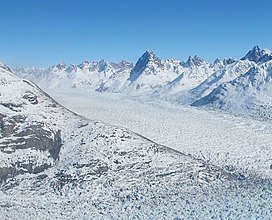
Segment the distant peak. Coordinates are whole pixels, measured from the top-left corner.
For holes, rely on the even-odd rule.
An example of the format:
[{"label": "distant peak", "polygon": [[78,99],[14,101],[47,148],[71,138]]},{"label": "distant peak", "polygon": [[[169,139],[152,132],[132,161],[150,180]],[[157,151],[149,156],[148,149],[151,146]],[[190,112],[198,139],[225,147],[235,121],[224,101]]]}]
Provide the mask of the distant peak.
[{"label": "distant peak", "polygon": [[262,60],[263,60],[263,59],[265,55],[267,59],[267,56],[271,56],[271,51],[267,49],[261,50],[257,45],[253,47],[241,60],[246,60],[253,61],[257,63]]},{"label": "distant peak", "polygon": [[136,70],[137,68],[141,68],[140,69],[145,67],[148,63],[156,63],[160,62],[160,59],[156,57],[155,53],[149,49],[138,59],[138,60],[135,66]]},{"label": "distant peak", "polygon": [[198,66],[202,65],[205,61],[201,58],[196,55],[194,57],[190,56],[189,57],[185,64],[186,64],[186,66],[190,67],[194,66]]},{"label": "distant peak", "polygon": [[151,49],[147,49],[145,53],[151,54],[155,54],[154,53]]},{"label": "distant peak", "polygon": [[77,68],[77,66],[73,64],[70,64],[69,67],[67,67],[66,71],[69,73],[76,72]]},{"label": "distant peak", "polygon": [[121,60],[123,61],[120,61],[118,65],[121,67],[124,67],[122,68],[127,67],[132,68],[133,67],[133,63],[130,62],[126,60]]},{"label": "distant peak", "polygon": [[228,65],[235,62],[236,60],[232,58],[226,58],[222,60],[221,60],[218,58],[214,61],[213,65]]},{"label": "distant peak", "polygon": [[267,55],[271,55],[272,53],[272,51],[270,50],[271,49],[265,48],[262,50],[264,55],[267,54]]},{"label": "distant peak", "polygon": [[220,64],[221,62],[221,61],[218,57],[216,60],[215,58],[214,65],[216,64]]},{"label": "distant peak", "polygon": [[88,69],[90,66],[90,62],[86,60],[84,61],[80,64],[79,63],[78,67],[83,70],[85,69]]},{"label": "distant peak", "polygon": [[61,62],[55,66],[59,69],[64,69],[68,66],[64,63],[66,62],[61,61],[63,62]]},{"label": "distant peak", "polygon": [[255,45],[252,50],[253,51],[260,51],[260,49],[258,45]]},{"label": "distant peak", "polygon": [[128,65],[132,65],[130,64],[132,63],[126,60],[122,60],[121,59],[120,64]]},{"label": "distant peak", "polygon": [[135,66],[131,72],[129,80],[132,81],[136,80],[141,74],[148,66],[158,65],[162,62],[161,61],[160,59],[156,57],[155,53],[149,49],[148,49],[138,60]]},{"label": "distant peak", "polygon": [[140,59],[151,60],[155,58],[156,57],[154,52],[152,50],[148,49],[149,50],[145,50],[147,51],[142,55]]},{"label": "distant peak", "polygon": [[99,61],[98,64],[98,71],[100,72],[108,70],[107,69],[110,65],[111,64],[107,61],[103,59]]},{"label": "distant peak", "polygon": [[250,54],[256,54],[260,53],[261,50],[260,49],[258,45],[256,45],[247,53]]}]

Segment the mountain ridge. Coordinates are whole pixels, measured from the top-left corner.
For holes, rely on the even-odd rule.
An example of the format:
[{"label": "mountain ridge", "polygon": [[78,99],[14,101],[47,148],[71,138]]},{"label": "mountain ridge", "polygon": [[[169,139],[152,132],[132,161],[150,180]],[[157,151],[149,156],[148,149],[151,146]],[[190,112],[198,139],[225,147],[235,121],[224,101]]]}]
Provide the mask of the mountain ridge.
[{"label": "mountain ridge", "polygon": [[67,65],[63,63],[53,66],[47,69],[22,69],[18,68],[13,71],[18,75],[31,80],[40,86],[45,89],[59,89],[82,88],[102,92],[114,92],[140,96],[145,95],[162,99],[188,104],[199,103],[198,100],[206,96],[221,85],[245,74],[250,68],[268,63],[272,60],[272,52],[267,49],[261,49],[255,45],[245,56],[240,59],[227,58],[222,60],[216,59],[213,63],[209,63],[200,58],[196,55],[192,57],[190,56],[186,62],[178,60],[170,59],[163,60],[158,58],[153,51],[147,50],[138,60],[135,65],[127,61],[122,61],[118,63],[113,63],[108,61],[102,60],[98,62],[94,61],[85,61],[78,65]]},{"label": "mountain ridge", "polygon": [[[206,161],[159,144],[141,135],[119,127],[109,125],[100,121],[87,119],[72,112],[59,104],[32,82],[14,75],[8,66],[0,66],[0,159],[0,217],[4,219],[26,219],[30,216],[37,218],[87,218],[91,216],[98,219],[105,218],[140,218],[182,216],[189,218],[196,218],[202,215],[210,216],[212,211],[216,206],[218,216],[229,216],[230,210],[234,217],[239,218],[259,213],[269,213],[267,204],[271,203],[271,183],[248,173],[242,173],[227,165],[223,168],[216,166]],[[108,63],[101,62],[101,71],[103,76],[107,76]],[[55,69],[55,78],[67,73],[57,71],[66,68],[62,65]],[[264,73],[263,78],[261,74],[256,74],[263,82],[271,76]],[[270,66],[263,63],[263,70],[270,70]],[[74,76],[73,70],[67,76],[66,80]],[[244,206],[245,198],[250,201],[249,205]],[[250,78],[251,82],[255,82],[254,78]],[[246,210],[241,215],[240,210]],[[87,74],[81,71],[81,75]],[[230,204],[226,210],[226,204]],[[117,72],[114,76],[119,77]]]}]

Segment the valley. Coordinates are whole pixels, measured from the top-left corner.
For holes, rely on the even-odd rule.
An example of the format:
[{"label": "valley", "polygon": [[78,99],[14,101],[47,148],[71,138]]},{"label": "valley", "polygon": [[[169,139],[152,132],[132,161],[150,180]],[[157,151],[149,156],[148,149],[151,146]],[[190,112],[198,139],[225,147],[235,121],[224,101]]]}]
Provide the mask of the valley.
[{"label": "valley", "polygon": [[[63,63],[47,68],[12,68],[0,63],[0,155],[1,159],[0,168],[0,217],[4,219],[20,219],[18,213],[22,213],[23,218],[53,218],[70,219],[72,214],[75,218],[88,219],[91,213],[95,219],[108,219],[175,218],[179,216],[190,219],[217,218],[229,218],[238,219],[252,217],[271,217],[272,180],[271,137],[272,130],[271,119],[271,78],[272,52],[255,46],[245,57],[238,60],[231,59],[217,60],[212,64],[205,61],[197,56],[191,57],[185,62],[171,59],[161,60],[149,49],[140,57],[135,65],[127,61],[116,63],[103,60],[99,61],[85,61],[78,65],[67,65]],[[58,212],[53,212],[56,205]]]},{"label": "valley", "polygon": [[182,152],[210,162],[221,167],[230,166],[236,169],[256,175],[265,178],[272,178],[272,172],[271,167],[272,161],[271,155],[272,127],[272,123],[227,114],[222,112],[201,109],[148,98],[133,97],[114,93],[101,93],[92,91],[80,90],[48,90],[47,92],[56,100],[64,106],[81,115],[87,118],[98,119],[106,123],[127,128],[132,131],[140,134],[156,142],[170,147]]}]

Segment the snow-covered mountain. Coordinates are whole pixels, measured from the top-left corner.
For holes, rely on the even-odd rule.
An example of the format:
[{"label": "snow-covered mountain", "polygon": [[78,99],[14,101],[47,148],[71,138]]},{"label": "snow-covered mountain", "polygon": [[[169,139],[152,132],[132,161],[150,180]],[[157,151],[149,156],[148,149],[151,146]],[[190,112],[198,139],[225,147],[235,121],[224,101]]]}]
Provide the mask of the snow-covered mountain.
[{"label": "snow-covered mountain", "polygon": [[[86,61],[79,65],[68,65],[61,63],[47,69],[37,68],[17,68],[13,71],[18,75],[36,83],[41,87],[46,89],[55,88],[71,89],[72,88],[81,88],[103,92],[116,92],[135,95],[150,95],[157,98],[189,104],[203,106],[207,104],[208,97],[214,97],[216,91],[221,91],[225,84],[231,84],[232,81],[240,78],[252,68],[263,69],[272,59],[272,52],[267,49],[261,49],[256,45],[242,58],[238,60],[230,58],[221,60],[216,59],[213,64],[207,62],[197,56],[192,57],[190,56],[186,62],[172,59],[161,60],[151,50],[147,50],[138,60],[135,66],[131,63],[127,61],[122,61],[119,63],[114,63],[103,60],[99,62],[90,62]],[[246,104],[251,107],[261,105],[252,101]],[[256,90],[255,93],[261,94],[261,91]],[[228,103],[226,100],[221,101]],[[224,99],[223,95],[220,99]]]},{"label": "snow-covered mountain", "polygon": [[222,61],[216,61],[214,65],[215,65],[219,64],[220,66],[219,70],[214,72],[213,74],[194,88],[190,90],[190,93],[194,100],[198,99],[208,94],[214,89],[218,87],[221,83],[227,82],[234,79],[242,74],[246,72],[252,67],[253,67],[257,64],[256,63],[248,60],[242,60],[227,62],[227,64],[224,60]]},{"label": "snow-covered mountain", "polygon": [[217,108],[233,113],[246,116],[252,116],[261,119],[272,119],[272,106],[271,73],[272,53],[270,50],[266,49],[261,50],[258,46],[256,46],[246,54],[246,56],[230,65],[226,66],[224,69],[214,73],[211,77],[206,80],[190,92],[195,95],[195,101],[191,106],[203,106]]},{"label": "snow-covered mountain", "polygon": [[147,93],[149,94],[154,93],[159,94],[162,96],[167,96],[171,95],[180,91],[187,90],[197,85],[208,77],[217,68],[206,62],[201,58],[197,56],[192,57],[190,56],[186,62],[181,61],[172,59],[162,60],[156,57],[156,56],[152,51],[148,50],[142,56],[138,61],[132,71],[128,80],[130,82],[126,88],[125,92]]},{"label": "snow-covered mountain", "polygon": [[[249,172],[246,176],[227,166],[223,169],[202,160],[158,144],[140,135],[123,128],[108,125],[100,121],[90,120],[76,114],[60,105],[33,83],[15,76],[7,66],[0,64],[0,159],[0,219],[28,219],[29,217],[45,219],[49,218],[58,219],[70,218],[87,219],[91,218],[98,219],[173,218],[181,216],[188,218],[199,218],[217,216],[240,218],[245,218],[249,216],[256,216],[260,213],[265,216],[269,217],[268,205],[271,201],[271,183],[267,180],[260,180]],[[61,64],[53,68],[60,70],[67,69],[67,65]],[[268,81],[271,76],[265,75],[262,82]],[[245,197],[249,202],[249,206],[244,205]]]},{"label": "snow-covered mountain", "polygon": [[147,50],[139,59],[135,65],[127,61],[122,61],[119,63],[114,63],[103,60],[99,62],[91,62],[85,61],[79,65],[71,65],[67,66],[64,62],[47,69],[37,68],[15,68],[14,72],[21,77],[28,79],[36,83],[43,88],[87,88],[91,90],[102,91],[118,92],[134,94],[150,94],[155,91],[161,94],[168,94],[170,95],[176,92],[194,87],[204,80],[215,71],[220,69],[220,65],[213,65],[206,62],[203,59],[196,56],[188,58],[187,62],[171,59],[162,60],[156,57],[156,55],[151,50]]},{"label": "snow-covered mountain", "polygon": [[272,61],[269,61],[253,67],[248,71],[246,73],[239,76],[233,80],[224,83],[220,85],[209,94],[208,95],[193,103],[194,106],[203,106],[214,107],[222,109],[233,113],[245,115],[250,115],[255,117],[268,119],[272,119]]},{"label": "snow-covered mountain", "polygon": [[97,62],[95,61],[91,62],[85,61],[78,65],[70,64],[72,65],[67,65],[63,62],[57,65],[47,68],[49,69],[35,68],[15,68],[14,71],[18,76],[28,79],[34,82],[43,88],[87,88],[92,90],[105,91],[105,90],[114,91],[119,89],[127,79],[132,68],[133,64],[127,61],[122,61],[118,63],[109,62],[104,60]]},{"label": "snow-covered mountain", "polygon": [[165,85],[158,89],[153,92],[153,96],[169,100],[177,101],[185,103],[189,103],[191,99],[189,98],[188,91],[196,87],[206,79],[213,73],[224,66],[218,65],[213,65],[205,61],[201,58],[195,55],[194,58],[190,56],[186,62],[182,65],[181,74]]},{"label": "snow-covered mountain", "polygon": [[68,199],[75,195],[82,195],[92,201],[91,208],[95,204],[107,204],[107,210],[114,206],[115,201],[136,200],[149,192],[150,189],[157,189],[157,195],[167,189],[171,191],[171,187],[183,187],[186,192],[202,185],[206,186],[219,185],[240,181],[238,177],[206,162],[181,153],[165,146],[161,146],[142,136],[129,131],[125,129],[107,125],[99,121],[88,120],[68,110],[57,103],[33,83],[15,76],[8,67],[0,64],[0,130],[1,134],[0,145],[0,179],[1,183],[0,192],[1,202],[5,198],[7,202],[12,199],[14,194],[23,198],[37,197],[45,202],[51,193],[54,200],[57,195],[65,196],[58,199]]},{"label": "snow-covered mountain", "polygon": [[240,60],[247,60],[252,61],[256,63],[262,62],[260,63],[266,62],[270,60],[272,60],[272,52],[268,49],[262,49],[262,50],[257,46],[255,46],[246,54],[247,55]]},{"label": "snow-covered mountain", "polygon": [[148,50],[140,57],[135,66],[131,72],[128,81],[129,83],[125,89],[127,92],[140,93],[144,93],[148,92],[149,93],[153,91],[158,88],[162,87],[171,81],[178,76],[182,72],[183,64],[181,61],[172,59],[166,60],[162,60],[156,57],[153,51]]},{"label": "snow-covered mountain", "polygon": [[150,92],[157,88],[161,87],[169,82],[179,75],[182,71],[183,63],[177,60],[161,60],[155,56],[155,55],[152,51],[148,50],[141,56],[135,66],[131,63],[127,61],[122,61],[119,63],[114,63],[103,60],[99,62],[90,62],[86,61],[79,65],[71,65],[67,66],[64,62],[47,69],[37,68],[39,69],[31,68],[15,68],[14,72],[21,77],[28,79],[36,83],[43,88],[85,88],[102,92],[105,91],[113,92],[136,93],[143,93]]}]

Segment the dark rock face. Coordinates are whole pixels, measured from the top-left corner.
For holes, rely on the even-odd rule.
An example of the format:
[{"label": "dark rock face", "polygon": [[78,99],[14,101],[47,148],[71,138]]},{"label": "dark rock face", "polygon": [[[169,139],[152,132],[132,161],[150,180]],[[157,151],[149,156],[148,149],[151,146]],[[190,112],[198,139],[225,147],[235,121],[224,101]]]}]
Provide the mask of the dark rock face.
[{"label": "dark rock face", "polygon": [[257,62],[255,63],[262,62],[266,62],[270,60],[272,60],[272,54],[268,54],[264,52],[266,51],[260,49],[258,46],[254,46],[253,49],[252,49],[246,54],[247,55],[240,60],[247,60]]},{"label": "dark rock face", "polygon": [[19,174],[21,173],[17,172],[16,168],[12,167],[2,167],[4,168],[0,168],[0,183],[6,180],[7,179]]},{"label": "dark rock face", "polygon": [[242,60],[247,60],[251,61],[258,62],[259,58],[260,60],[261,55],[261,51],[259,47],[258,46],[254,46],[254,48],[247,53],[246,56],[241,59]]},{"label": "dark rock face", "polygon": [[131,81],[135,81],[147,67],[148,64],[151,63],[156,64],[154,65],[160,66],[161,64],[161,60],[157,58],[153,52],[148,50],[140,57],[135,66],[132,70],[129,79]]},{"label": "dark rock face", "polygon": [[0,84],[1,88],[0,99],[0,159],[0,183],[5,182],[9,179],[23,173],[35,174],[40,173],[53,166],[54,166],[59,158],[59,154],[62,144],[60,128],[56,127],[50,120],[46,120],[52,112],[50,109],[57,107],[57,103],[53,100],[36,86],[27,80],[21,80],[13,75],[9,68],[0,64]]},{"label": "dark rock face", "polygon": [[0,132],[1,136],[0,143],[0,149],[1,153],[6,154],[15,155],[17,150],[25,150],[29,149],[46,154],[47,153],[49,154],[49,158],[48,162],[37,162],[38,158],[34,158],[22,159],[19,158],[17,162],[9,164],[11,166],[0,168],[0,183],[8,178],[24,173],[38,173],[42,172],[52,166],[50,161],[59,159],[59,154],[62,143],[61,136],[61,132],[50,129],[48,127],[45,123],[37,122],[32,122],[31,124],[27,124],[26,121],[27,118],[21,115],[18,115],[11,117],[1,114],[0,115]]},{"label": "dark rock face", "polygon": [[237,61],[236,60],[231,58],[226,58],[228,59],[223,59],[223,63],[224,65],[228,65],[233,63]]},{"label": "dark rock face", "polygon": [[205,61],[201,58],[195,55],[194,57],[189,56],[189,57],[185,64],[185,67],[190,67],[199,66],[203,64],[204,62]]},{"label": "dark rock face", "polygon": [[38,104],[38,100],[36,95],[31,92],[26,92],[26,93],[23,97],[23,98],[28,100],[31,104]]}]

